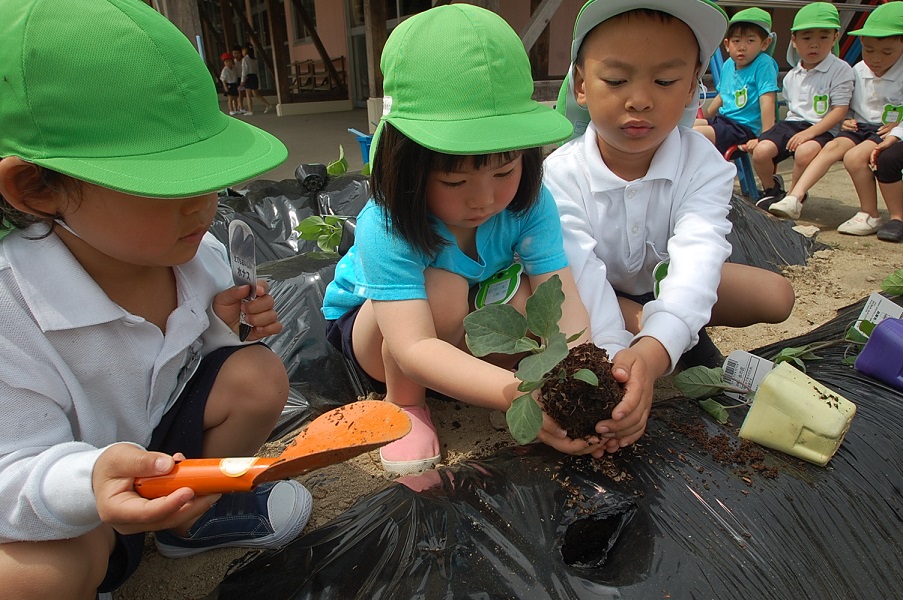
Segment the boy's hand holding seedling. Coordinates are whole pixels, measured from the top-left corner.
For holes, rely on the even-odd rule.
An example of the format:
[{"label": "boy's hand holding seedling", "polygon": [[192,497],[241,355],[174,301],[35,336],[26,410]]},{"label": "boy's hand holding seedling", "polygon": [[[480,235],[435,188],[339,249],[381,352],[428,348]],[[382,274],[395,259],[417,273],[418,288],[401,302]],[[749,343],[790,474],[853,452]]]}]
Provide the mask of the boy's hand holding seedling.
[{"label": "boy's hand holding seedling", "polygon": [[213,302],[213,311],[220,319],[234,331],[238,332],[241,314],[244,313],[246,322],[253,327],[247,341],[255,341],[280,332],[282,327],[275,309],[275,302],[273,298],[268,292],[268,283],[263,280],[257,280],[257,295],[253,300],[242,302],[247,297],[249,289],[247,285],[231,287],[217,294]]}]

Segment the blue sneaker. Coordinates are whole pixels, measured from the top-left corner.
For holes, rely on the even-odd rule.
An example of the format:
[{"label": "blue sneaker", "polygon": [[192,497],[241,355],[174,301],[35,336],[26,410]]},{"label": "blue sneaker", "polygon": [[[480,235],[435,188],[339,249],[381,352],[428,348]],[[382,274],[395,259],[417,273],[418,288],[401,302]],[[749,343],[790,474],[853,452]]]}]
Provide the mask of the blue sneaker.
[{"label": "blue sneaker", "polygon": [[190,528],[185,538],[166,531],[154,532],[156,546],[161,555],[168,558],[183,558],[216,548],[234,547],[275,549],[283,546],[299,535],[310,517],[312,501],[309,491],[294,479],[271,483],[260,484],[253,491],[225,494]]}]

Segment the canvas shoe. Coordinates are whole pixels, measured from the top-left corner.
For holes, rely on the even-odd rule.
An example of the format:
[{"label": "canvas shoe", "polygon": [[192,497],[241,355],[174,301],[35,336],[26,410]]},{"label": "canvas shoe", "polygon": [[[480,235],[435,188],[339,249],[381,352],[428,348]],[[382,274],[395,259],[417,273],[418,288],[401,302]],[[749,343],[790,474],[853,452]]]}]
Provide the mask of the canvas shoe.
[{"label": "canvas shoe", "polygon": [[246,111],[243,113],[247,116],[252,116],[255,114],[251,111]]},{"label": "canvas shoe", "polygon": [[773,174],[773,186],[762,191],[759,199],[755,205],[767,211],[772,204],[781,200],[785,197],[786,193],[784,189],[784,184],[783,177],[778,174]]},{"label": "canvas shoe", "polygon": [[787,195],[782,199],[772,204],[767,210],[778,217],[795,220],[800,218],[803,203],[799,198],[793,195]]},{"label": "canvas shoe", "polygon": [[861,211],[837,227],[837,232],[845,234],[863,236],[875,233],[881,226],[881,219],[876,217],[872,217],[867,213]]},{"label": "canvas shoe", "polygon": [[429,409],[426,405],[400,407],[406,412],[410,419],[412,427],[410,432],[400,439],[380,448],[380,456],[383,467],[386,471],[402,475],[418,473],[432,468],[438,463],[440,456],[438,436],[435,428],[431,421]]},{"label": "canvas shoe", "polygon": [[239,113],[236,111],[230,111],[229,114],[230,116],[234,116]]},{"label": "canvas shoe", "polygon": [[879,240],[898,243],[903,242],[903,221],[896,219],[891,219],[877,230],[877,236]]},{"label": "canvas shoe", "polygon": [[274,549],[282,547],[299,535],[307,523],[311,513],[312,501],[311,495],[305,487],[293,480],[260,484],[253,491],[224,494],[189,530],[184,538],[169,531],[158,531],[154,533],[156,546],[161,555],[168,558],[181,558],[194,555],[212,549],[229,547]]},{"label": "canvas shoe", "polygon": [[272,105],[267,105],[264,110],[264,114],[268,114],[271,110],[272,109]]}]

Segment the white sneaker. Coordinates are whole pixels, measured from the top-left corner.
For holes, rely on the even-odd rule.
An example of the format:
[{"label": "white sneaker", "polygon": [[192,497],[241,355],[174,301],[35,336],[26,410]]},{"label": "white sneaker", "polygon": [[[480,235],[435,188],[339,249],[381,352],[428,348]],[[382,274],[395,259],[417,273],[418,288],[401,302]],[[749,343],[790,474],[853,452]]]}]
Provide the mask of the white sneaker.
[{"label": "white sneaker", "polygon": [[230,111],[229,114],[231,116],[235,116],[237,113],[238,115],[237,111]]},{"label": "white sneaker", "polygon": [[246,111],[243,113],[247,116],[253,116],[254,113],[250,111]]},{"label": "white sneaker", "polygon": [[267,105],[264,110],[264,114],[265,114],[269,113],[272,108],[272,105]]},{"label": "white sneaker", "polygon": [[837,232],[845,234],[863,236],[875,233],[881,226],[882,222],[880,217],[871,217],[868,213],[859,211],[854,216],[837,227]]},{"label": "white sneaker", "polygon": [[796,220],[800,217],[803,204],[796,196],[788,195],[773,204],[768,208],[769,212],[779,217]]}]

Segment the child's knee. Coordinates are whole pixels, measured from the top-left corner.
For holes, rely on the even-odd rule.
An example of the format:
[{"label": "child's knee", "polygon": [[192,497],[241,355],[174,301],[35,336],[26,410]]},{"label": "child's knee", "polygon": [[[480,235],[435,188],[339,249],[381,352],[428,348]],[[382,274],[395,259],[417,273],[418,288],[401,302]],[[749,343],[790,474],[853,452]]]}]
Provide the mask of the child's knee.
[{"label": "child's knee", "polygon": [[242,404],[265,413],[280,413],[288,398],[289,386],[288,376],[284,364],[279,356],[261,343],[242,348],[231,355],[223,365],[217,377],[216,388],[242,399]]},{"label": "child's knee", "polygon": [[790,281],[782,276],[775,274],[773,280],[770,282],[771,300],[766,317],[766,322],[777,323],[782,322],[790,317],[795,301],[795,292]]},{"label": "child's knee", "polygon": [[112,547],[111,538],[99,528],[78,538],[40,542],[19,542],[0,545],[0,577],[5,591],[15,598],[42,598],[93,597],[106,574]]}]

